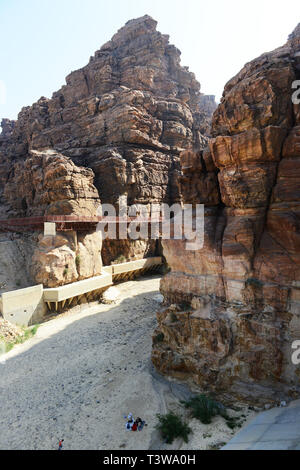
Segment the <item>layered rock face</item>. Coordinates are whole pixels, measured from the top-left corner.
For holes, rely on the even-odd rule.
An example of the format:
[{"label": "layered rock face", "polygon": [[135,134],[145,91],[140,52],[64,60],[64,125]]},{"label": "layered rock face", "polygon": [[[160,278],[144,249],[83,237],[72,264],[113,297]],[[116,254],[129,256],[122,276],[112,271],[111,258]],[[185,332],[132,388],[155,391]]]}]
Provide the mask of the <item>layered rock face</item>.
[{"label": "layered rock face", "polygon": [[93,183],[94,177],[93,171],[87,168],[76,166],[71,159],[64,156],[52,150],[40,151],[31,151],[25,160],[20,160],[13,165],[13,174],[9,176],[4,188],[4,198],[6,203],[9,207],[9,213],[16,216],[21,215],[29,217],[51,214],[60,215],[95,216],[100,203],[98,192]]},{"label": "layered rock face", "polygon": [[[91,169],[76,166],[71,159],[50,150],[38,152],[34,150],[26,160],[15,165],[15,175],[12,181],[13,187],[6,185],[7,201],[12,194],[17,195],[15,201],[17,205],[20,200],[19,194],[25,196],[25,204],[29,206],[27,210],[30,215],[53,215],[96,216],[100,203],[98,192],[93,183],[94,175]],[[56,236],[40,234],[33,255],[31,263],[31,274],[34,281],[48,287],[53,287],[87,278],[101,274],[102,264],[101,253],[102,241],[101,232],[79,232],[58,232]],[[14,208],[13,199],[10,204]],[[22,208],[16,207],[17,210]]]},{"label": "layered rock face", "polygon": [[[52,99],[42,98],[31,107],[23,108],[16,123],[4,122],[0,145],[0,183],[5,187],[1,200],[9,216],[17,211],[22,216],[32,214],[31,199],[22,204],[23,196],[13,204],[13,211],[7,204],[9,200],[11,172],[27,158],[28,150],[53,149],[71,158],[75,164],[92,169],[95,175],[94,182],[102,202],[117,205],[119,196],[127,196],[129,205],[138,204],[148,205],[153,202],[177,202],[181,198],[178,184],[180,151],[188,147],[195,141],[203,145],[207,139],[201,132],[206,132],[214,106],[214,97],[205,98],[200,92],[200,86],[192,72],[180,65],[180,51],[170,44],[167,36],[156,31],[156,22],[149,16],[130,21],[114,35],[112,39],[91,57],[88,65],[70,74],[66,79],[66,85],[53,94]],[[144,243],[144,248],[134,243],[120,247],[121,254],[140,257],[151,250],[154,244]],[[104,255],[107,263],[119,250],[119,245],[110,240]]]},{"label": "layered rock face", "polygon": [[273,52],[264,54],[246,65],[225,87],[221,102],[213,117],[212,136],[208,148],[203,152],[188,151],[181,153],[182,171],[182,191],[186,203],[205,203],[204,246],[196,251],[186,251],[184,242],[176,240],[164,240],[163,247],[171,272],[161,281],[161,290],[168,305],[158,313],[158,327],[154,335],[152,359],[157,368],[164,373],[193,381],[203,389],[216,392],[226,398],[266,403],[298,397],[300,392],[300,368],[292,363],[292,342],[300,339],[300,234],[299,227],[300,205],[300,120],[299,105],[292,102],[292,83],[300,77],[300,24],[286,44]]},{"label": "layered rock face", "polygon": [[[91,169],[76,166],[71,159],[51,150],[31,151],[26,160],[20,160],[14,164],[13,173],[8,179],[4,189],[4,197],[9,208],[10,214],[25,214],[30,217],[47,215],[95,216],[100,205],[98,192],[93,183],[94,175]],[[18,249],[26,243],[28,255],[32,257],[29,263],[29,280],[25,280],[25,285],[31,282],[36,283],[41,283],[46,287],[53,287],[101,274],[102,263],[101,254],[102,241],[101,232],[60,232],[55,236],[34,233],[31,237],[19,235],[15,240]],[[20,273],[18,279],[22,286],[24,283],[24,275]],[[2,255],[5,264],[5,254]]]}]

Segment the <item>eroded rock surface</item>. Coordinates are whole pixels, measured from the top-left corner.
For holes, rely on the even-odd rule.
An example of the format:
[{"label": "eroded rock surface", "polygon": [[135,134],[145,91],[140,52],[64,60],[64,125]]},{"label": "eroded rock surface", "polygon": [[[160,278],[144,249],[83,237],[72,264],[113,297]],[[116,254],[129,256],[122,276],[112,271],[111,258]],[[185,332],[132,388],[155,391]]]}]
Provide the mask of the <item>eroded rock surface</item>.
[{"label": "eroded rock surface", "polygon": [[208,149],[203,152],[186,151],[181,154],[183,176],[181,182],[185,202],[205,204],[204,248],[196,251],[186,251],[184,242],[177,240],[163,241],[163,247],[171,272],[161,280],[161,289],[167,305],[158,313],[159,325],[154,335],[152,361],[161,372],[196,382],[201,388],[213,391],[230,399],[239,398],[254,402],[276,402],[284,397],[288,399],[298,397],[300,392],[300,368],[292,363],[292,342],[300,339],[300,233],[299,228],[300,206],[300,122],[299,105],[292,103],[292,83],[300,77],[300,24],[286,44],[272,52],[264,54],[246,65],[225,87],[222,100],[213,117],[212,134]]},{"label": "eroded rock surface", "polygon": [[59,215],[95,216],[100,203],[98,192],[93,184],[94,176],[92,169],[76,166],[71,159],[52,150],[40,151],[31,151],[25,160],[21,160],[14,164],[12,173],[9,177],[4,188],[4,198],[10,209],[10,215],[28,217],[54,214]]},{"label": "eroded rock surface", "polygon": [[[95,216],[100,203],[98,193],[93,183],[93,173],[90,169],[76,166],[71,159],[55,152],[47,150],[38,152],[33,150],[26,159],[15,164],[13,176],[8,180],[5,189],[5,196],[12,209],[17,213],[23,210],[28,216],[53,215]],[[38,284],[42,284],[46,287],[53,287],[91,277],[101,273],[102,264],[101,253],[102,241],[101,232],[82,232],[66,231],[51,235],[37,234],[31,237],[19,235],[18,242],[23,238],[31,248],[31,262],[26,258],[26,265],[30,265],[29,270],[31,281]],[[20,259],[20,263],[24,264],[24,260]]]}]

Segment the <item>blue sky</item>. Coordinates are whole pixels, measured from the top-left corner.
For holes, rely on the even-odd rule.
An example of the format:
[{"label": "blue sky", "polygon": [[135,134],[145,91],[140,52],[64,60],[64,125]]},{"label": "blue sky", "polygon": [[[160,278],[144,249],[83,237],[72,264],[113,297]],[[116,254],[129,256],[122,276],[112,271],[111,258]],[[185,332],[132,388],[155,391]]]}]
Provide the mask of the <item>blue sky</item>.
[{"label": "blue sky", "polygon": [[250,1],[238,0],[76,0],[0,0],[0,119],[4,117],[15,119],[23,106],[30,105],[42,96],[49,97],[65,83],[65,76],[86,64],[90,56],[118,30],[127,20],[148,14],[158,21],[158,30],[170,36],[170,42],[176,45],[182,52],[182,65],[188,65],[201,83],[201,89],[204,93],[215,94],[220,99],[225,83],[240,70],[245,63],[266,51],[271,50],[283,44],[300,19],[300,0],[254,0]]}]

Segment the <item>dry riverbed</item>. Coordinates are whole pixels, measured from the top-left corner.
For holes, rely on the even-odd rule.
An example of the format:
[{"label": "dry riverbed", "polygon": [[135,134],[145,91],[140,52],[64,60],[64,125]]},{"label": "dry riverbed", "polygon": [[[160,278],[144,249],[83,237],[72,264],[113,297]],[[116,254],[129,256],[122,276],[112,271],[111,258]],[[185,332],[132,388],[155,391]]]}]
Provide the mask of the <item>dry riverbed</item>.
[{"label": "dry riverbed", "polygon": [[[117,285],[120,296],[114,304],[94,304],[80,311],[77,307],[41,325],[35,336],[23,344],[17,345],[8,353],[1,357],[0,368],[0,391],[1,397],[0,420],[0,449],[56,449],[59,439],[64,438],[64,449],[206,449],[228,441],[237,430],[233,431],[229,429],[222,418],[215,418],[212,424],[207,426],[193,420],[188,423],[193,429],[188,445],[176,440],[172,445],[164,445],[155,429],[156,413],[164,413],[171,409],[177,410],[179,401],[189,397],[189,390],[183,385],[165,380],[154,371],[150,361],[151,347],[151,336],[156,324],[155,312],[159,305],[159,275]],[[130,412],[146,420],[149,425],[140,432],[126,432],[124,416]],[[245,408],[243,412],[247,423],[254,413]]]}]

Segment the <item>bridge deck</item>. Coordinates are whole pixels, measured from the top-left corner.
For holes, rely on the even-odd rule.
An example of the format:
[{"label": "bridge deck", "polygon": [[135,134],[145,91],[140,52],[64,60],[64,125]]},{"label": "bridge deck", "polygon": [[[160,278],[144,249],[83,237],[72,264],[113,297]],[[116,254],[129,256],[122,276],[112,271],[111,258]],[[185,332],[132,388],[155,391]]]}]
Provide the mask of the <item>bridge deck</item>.
[{"label": "bridge deck", "polygon": [[[98,216],[94,217],[86,216],[62,215],[44,215],[46,216],[18,218],[0,219],[0,232],[15,232],[38,231],[43,231],[44,227],[44,223],[48,222],[55,223],[57,231],[68,231],[72,230],[79,231],[83,231],[96,230],[97,224],[102,222],[105,226],[105,223],[124,224],[128,225],[133,222],[150,224],[152,222],[151,218],[145,218],[143,219],[135,217],[106,217]],[[164,220],[160,218],[155,221],[161,224]]]}]

